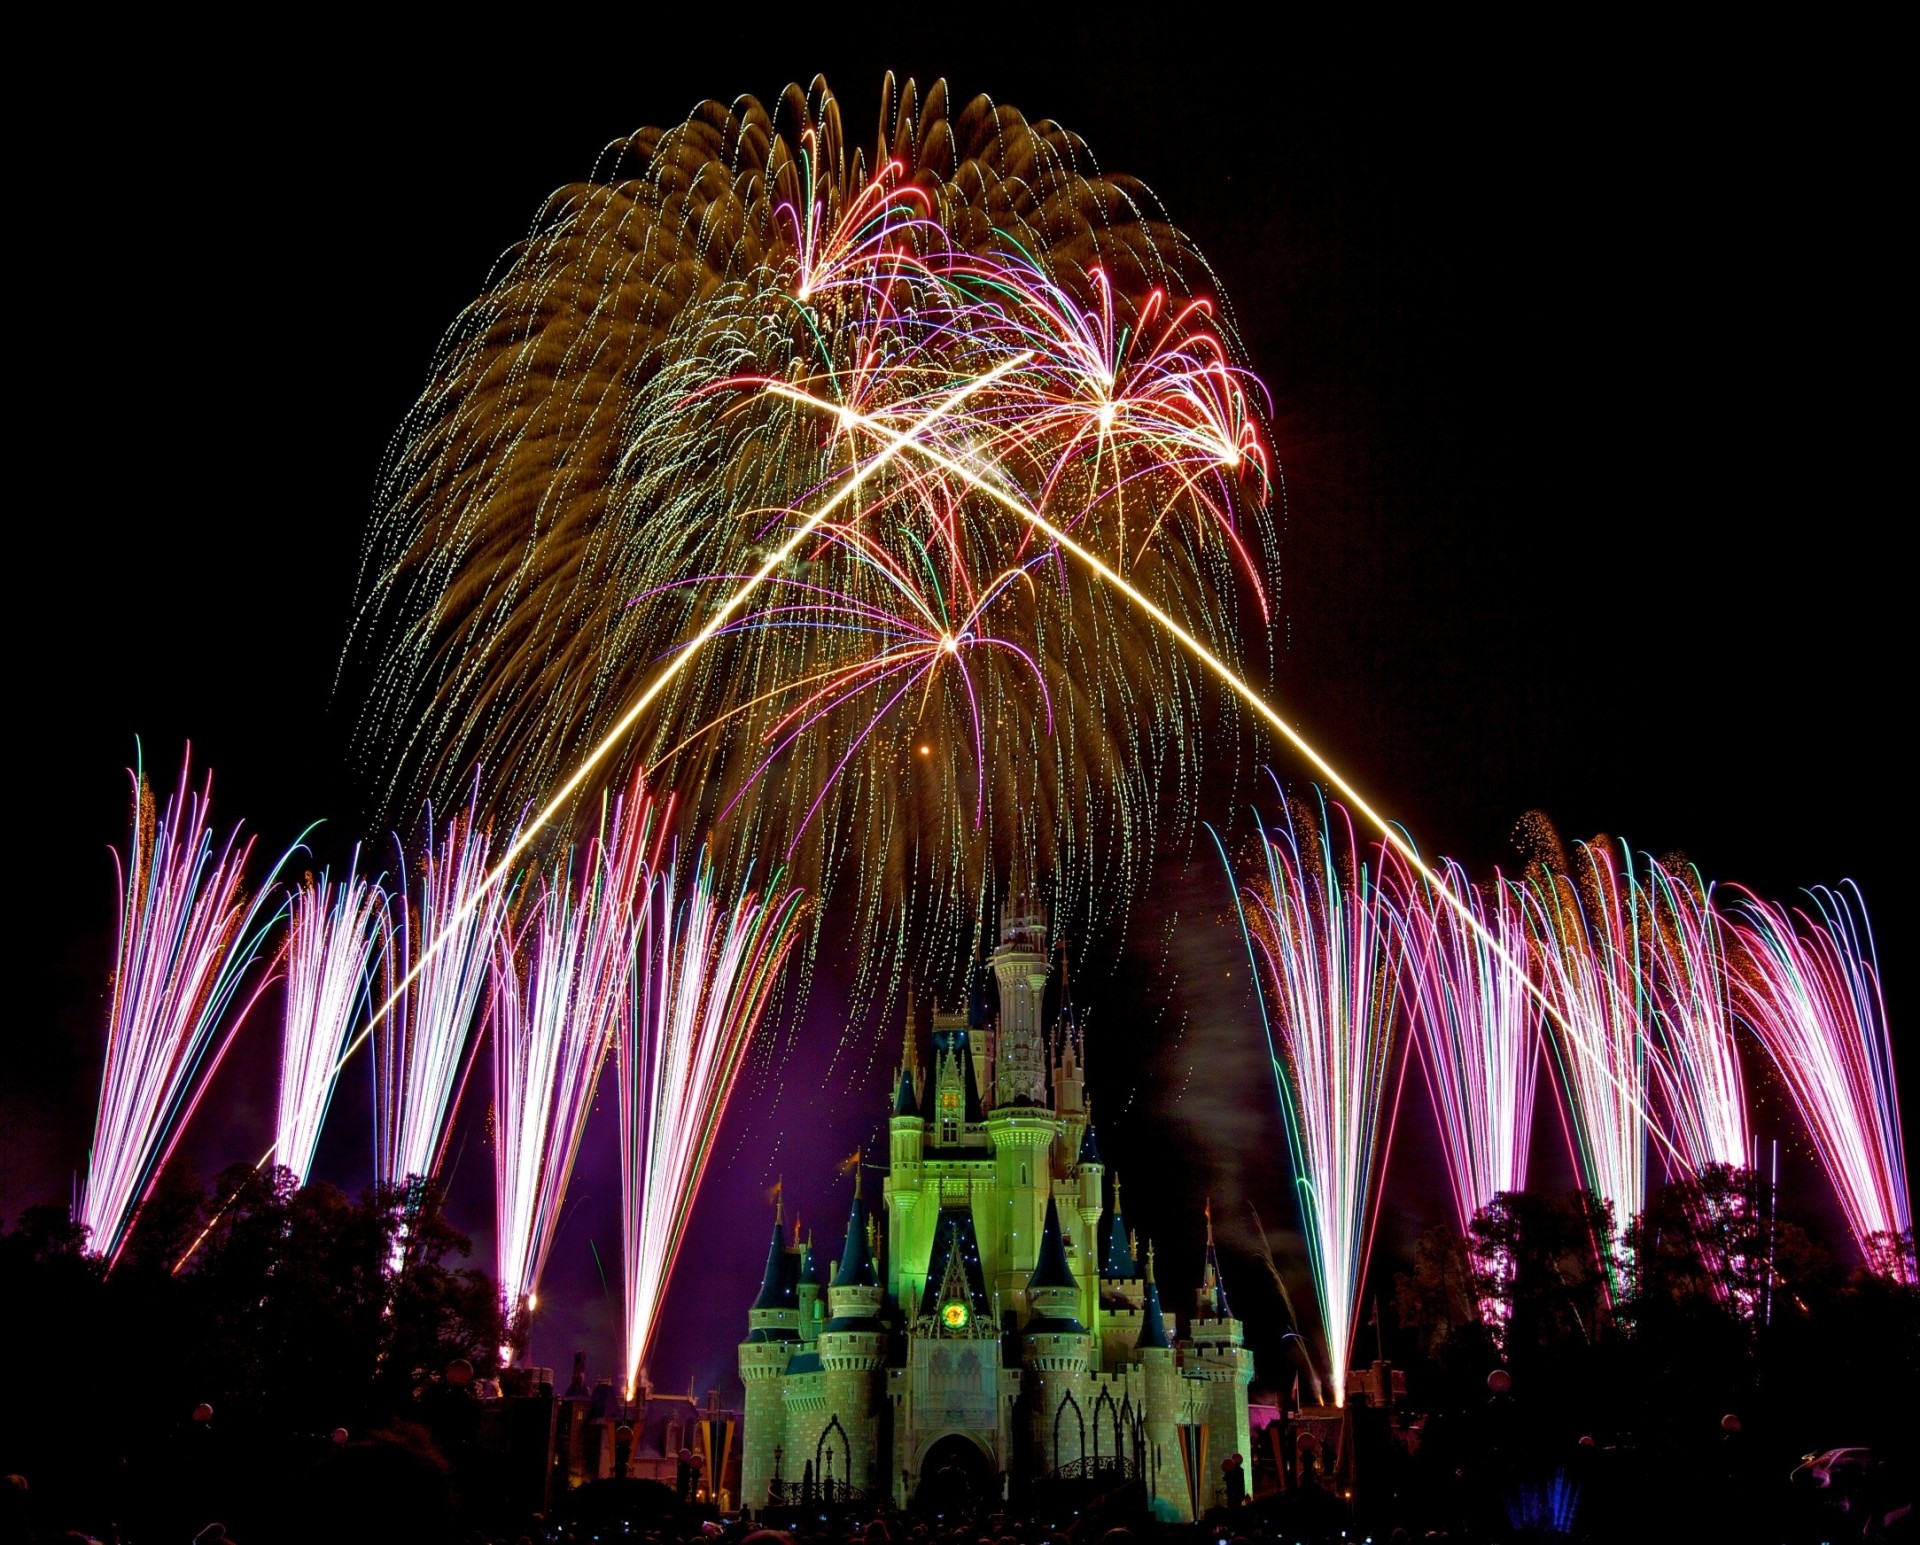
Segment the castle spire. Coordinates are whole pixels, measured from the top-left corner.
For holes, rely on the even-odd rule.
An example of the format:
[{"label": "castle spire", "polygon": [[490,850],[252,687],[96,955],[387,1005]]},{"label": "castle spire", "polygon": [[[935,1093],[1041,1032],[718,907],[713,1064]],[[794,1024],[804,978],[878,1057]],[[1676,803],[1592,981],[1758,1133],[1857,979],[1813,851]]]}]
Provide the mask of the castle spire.
[{"label": "castle spire", "polygon": [[1225,1292],[1212,1225],[1210,1197],[1204,1205],[1205,1231],[1205,1249],[1203,1282],[1198,1294],[1198,1308],[1204,1316],[1223,1319],[1232,1318]]},{"label": "castle spire", "polygon": [[867,1211],[860,1192],[857,1161],[855,1167],[856,1178],[854,1195],[848,1221],[842,1256],[832,1284],[835,1288],[849,1286],[874,1286],[877,1282],[868,1241]]},{"label": "castle spire", "polygon": [[798,1304],[794,1281],[788,1266],[789,1259],[782,1225],[777,1219],[774,1225],[760,1291],[751,1308],[755,1310],[794,1309]]},{"label": "castle spire", "polygon": [[1037,1261],[1028,1285],[1030,1291],[1035,1288],[1061,1288],[1077,1290],[1078,1285],[1066,1257],[1057,1205],[1053,1197],[1049,1196],[1042,1238]]},{"label": "castle spire", "polygon": [[1131,1250],[1122,1209],[1120,1184],[1117,1172],[1114,1177],[1112,1213],[1102,1274],[1111,1279],[1130,1280],[1137,1274],[1138,1267]]},{"label": "castle spire", "polygon": [[1165,1323],[1154,1268],[1154,1248],[1150,1240],[1146,1252],[1146,1279],[1143,1303],[1141,1328],[1135,1343],[1136,1349],[1171,1349],[1171,1343]]}]

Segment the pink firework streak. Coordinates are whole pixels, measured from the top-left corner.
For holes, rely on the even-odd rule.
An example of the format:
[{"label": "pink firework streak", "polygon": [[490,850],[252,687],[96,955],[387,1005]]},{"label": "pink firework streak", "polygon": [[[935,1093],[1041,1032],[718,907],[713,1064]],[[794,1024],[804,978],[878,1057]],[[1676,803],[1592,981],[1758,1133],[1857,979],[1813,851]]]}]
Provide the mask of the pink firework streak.
[{"label": "pink firework streak", "polygon": [[317,880],[310,873],[291,895],[280,1082],[273,1156],[293,1173],[301,1186],[306,1183],[348,1040],[355,1026],[371,1013],[370,990],[392,937],[386,896],[379,885],[358,875],[359,851],[356,847],[345,878],[335,885],[324,870]]},{"label": "pink firework streak", "polygon": [[1249,882],[1236,882],[1236,902],[1254,974],[1300,1198],[1303,1227],[1320,1307],[1335,1404],[1343,1405],[1358,1303],[1376,1217],[1379,1181],[1392,1133],[1383,1133],[1393,1060],[1398,971],[1393,920],[1377,881],[1364,862],[1346,809],[1323,799],[1311,826],[1290,813],[1285,826],[1260,832],[1263,867]]},{"label": "pink firework streak", "polygon": [[658,854],[656,811],[637,776],[627,794],[613,804],[602,831],[590,842],[575,874],[573,853],[546,879],[517,929],[504,928],[496,944],[490,990],[495,1109],[494,1137],[498,1280],[509,1315],[536,1308],[538,1290],[607,1051],[627,1001],[641,912],[652,893],[646,877]]},{"label": "pink firework streak", "polygon": [[[485,989],[489,965],[508,902],[502,887],[487,887],[490,833],[477,823],[473,807],[449,822],[441,848],[434,851],[431,809],[425,818],[428,846],[420,865],[420,893],[416,904],[406,891],[404,851],[401,855],[398,936],[387,957],[385,1000],[392,1001],[392,1010],[377,1024],[374,1039],[376,1164],[379,1180],[393,1186],[430,1178],[438,1168],[457,1095],[468,1068],[470,1032]],[[410,985],[396,996],[395,987],[412,976]],[[417,975],[413,974],[416,956],[425,960]]]},{"label": "pink firework streak", "polygon": [[143,769],[133,769],[135,820],[126,857],[114,853],[120,891],[119,932],[107,1019],[107,1047],[86,1181],[77,1211],[92,1246],[112,1268],[124,1250],[135,1216],[161,1173],[245,1017],[274,975],[260,973],[239,1012],[226,1022],[279,914],[269,906],[279,865],[250,900],[244,892],[244,871],[254,843],[240,842],[238,826],[216,850],[210,826],[211,776],[197,794],[190,789],[189,750],[175,791],[158,817]]},{"label": "pink firework streak", "polygon": [[1901,1240],[1912,1228],[1902,1127],[1887,1018],[1870,924],[1859,890],[1849,881],[1839,891],[1820,886],[1810,892],[1815,912],[1787,908],[1743,892],[1734,904],[1734,996],[1739,1015],[1759,1039],[1790,1092],[1840,1201],[1848,1225],[1871,1266],[1911,1281],[1915,1273]]},{"label": "pink firework streak", "polygon": [[1587,1186],[1611,1206],[1613,1230],[1622,1232],[1644,1207],[1649,1133],[1647,1041],[1644,1031],[1651,974],[1643,947],[1644,896],[1633,875],[1605,845],[1578,843],[1573,874],[1540,873],[1526,891],[1535,944],[1534,955],[1542,990],[1556,1012],[1558,1034],[1549,1037],[1571,1117],[1577,1159]]},{"label": "pink firework streak", "polygon": [[622,1017],[617,1042],[623,1216],[626,1388],[631,1393],[658,1327],[659,1310],[730,1093],[795,937],[804,902],[799,890],[783,889],[778,875],[757,895],[744,886],[731,908],[720,904],[709,854],[702,849],[683,897],[677,860],[652,882],[654,893],[644,915],[629,1012]]},{"label": "pink firework streak", "polygon": [[1540,1012],[1525,975],[1527,944],[1523,901],[1497,872],[1490,887],[1474,887],[1459,864],[1447,859],[1443,871],[1447,886],[1465,901],[1486,932],[1472,930],[1439,895],[1428,876],[1400,863],[1389,870],[1404,938],[1408,1002],[1420,1058],[1439,1127],[1461,1231],[1469,1235],[1472,1219],[1499,1194],[1524,1190],[1540,1059]]},{"label": "pink firework streak", "polygon": [[1690,866],[1675,870],[1649,860],[1648,894],[1656,983],[1652,1020],[1654,1038],[1651,1066],[1676,1144],[1685,1163],[1696,1172],[1713,1163],[1741,1170],[1751,1162],[1745,1088],[1734,1039],[1734,1020],[1727,973],[1724,925],[1714,901],[1713,887]]}]

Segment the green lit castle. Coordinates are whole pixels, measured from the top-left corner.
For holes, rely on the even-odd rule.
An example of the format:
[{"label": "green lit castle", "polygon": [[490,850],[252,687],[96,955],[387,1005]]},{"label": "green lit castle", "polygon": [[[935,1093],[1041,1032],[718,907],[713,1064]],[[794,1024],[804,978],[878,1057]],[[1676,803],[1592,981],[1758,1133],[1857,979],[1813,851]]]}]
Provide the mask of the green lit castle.
[{"label": "green lit castle", "polygon": [[892,1496],[896,1503],[1023,1493],[1036,1486],[1140,1480],[1162,1517],[1190,1518],[1218,1502],[1219,1459],[1248,1452],[1248,1393],[1253,1358],[1228,1307],[1209,1230],[1202,1285],[1184,1338],[1161,1303],[1150,1245],[1142,1257],[1121,1213],[1117,1176],[1110,1205],[1084,1092],[1082,1039],[1069,1001],[1049,1036],[1040,1021],[1049,967],[1041,918],[1006,917],[998,946],[979,973],[967,1013],[933,1015],[931,1067],[921,1069],[912,1005],[892,1111],[883,1218],[871,1217],[856,1172],[844,1246],[832,1270],[776,1219],[764,1276],[738,1356],[745,1392],[742,1504],[753,1509],[806,1497]]}]

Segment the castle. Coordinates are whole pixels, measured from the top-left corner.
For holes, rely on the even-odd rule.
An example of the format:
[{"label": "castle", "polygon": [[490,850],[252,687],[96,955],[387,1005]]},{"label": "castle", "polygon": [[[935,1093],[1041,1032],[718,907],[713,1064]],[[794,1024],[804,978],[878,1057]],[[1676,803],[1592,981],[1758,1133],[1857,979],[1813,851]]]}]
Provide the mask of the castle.
[{"label": "castle", "polygon": [[844,1245],[830,1278],[807,1240],[789,1239],[778,1217],[738,1363],[745,1390],[741,1502],[755,1510],[790,1500],[891,1496],[897,1505],[1035,1494],[1034,1487],[1142,1483],[1156,1514],[1186,1520],[1223,1500],[1218,1460],[1249,1452],[1248,1390],[1254,1362],[1226,1300],[1209,1227],[1203,1278],[1185,1338],[1162,1305],[1150,1245],[1142,1256],[1122,1217],[1117,1175],[1110,1209],[1084,1088],[1082,1039],[1069,1000],[1049,1036],[1041,1022],[1049,966],[1043,918],[1005,916],[998,945],[979,971],[966,1013],[933,1015],[931,1068],[920,1068],[912,1003],[892,1110],[882,1216],[871,1217],[856,1170]]}]

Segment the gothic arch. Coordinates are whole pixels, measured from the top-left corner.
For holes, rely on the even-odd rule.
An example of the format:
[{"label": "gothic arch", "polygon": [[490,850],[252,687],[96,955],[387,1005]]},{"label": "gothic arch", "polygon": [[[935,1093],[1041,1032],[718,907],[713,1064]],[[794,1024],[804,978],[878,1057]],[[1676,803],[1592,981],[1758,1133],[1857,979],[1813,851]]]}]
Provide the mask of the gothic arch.
[{"label": "gothic arch", "polygon": [[[816,1483],[824,1485],[832,1479],[831,1469],[832,1449],[828,1447],[829,1439],[838,1433],[842,1465],[840,1483],[851,1486],[851,1473],[850,1439],[836,1412],[822,1431],[816,1446],[814,1461],[814,1472]],[[823,1458],[828,1468],[823,1468]]]},{"label": "gothic arch", "polygon": [[1053,1469],[1057,1471],[1061,1468],[1061,1441],[1062,1423],[1070,1408],[1075,1418],[1078,1438],[1075,1459],[1085,1458],[1086,1450],[1086,1425],[1084,1415],[1074,1394],[1069,1390],[1056,1409],[1053,1427]]},{"label": "gothic arch", "polygon": [[1093,1427],[1092,1456],[1097,1463],[1102,1457],[1101,1441],[1103,1424],[1110,1425],[1113,1445],[1111,1457],[1116,1460],[1124,1459],[1120,1411],[1113,1399],[1110,1387],[1103,1385],[1093,1407],[1092,1418]]}]

